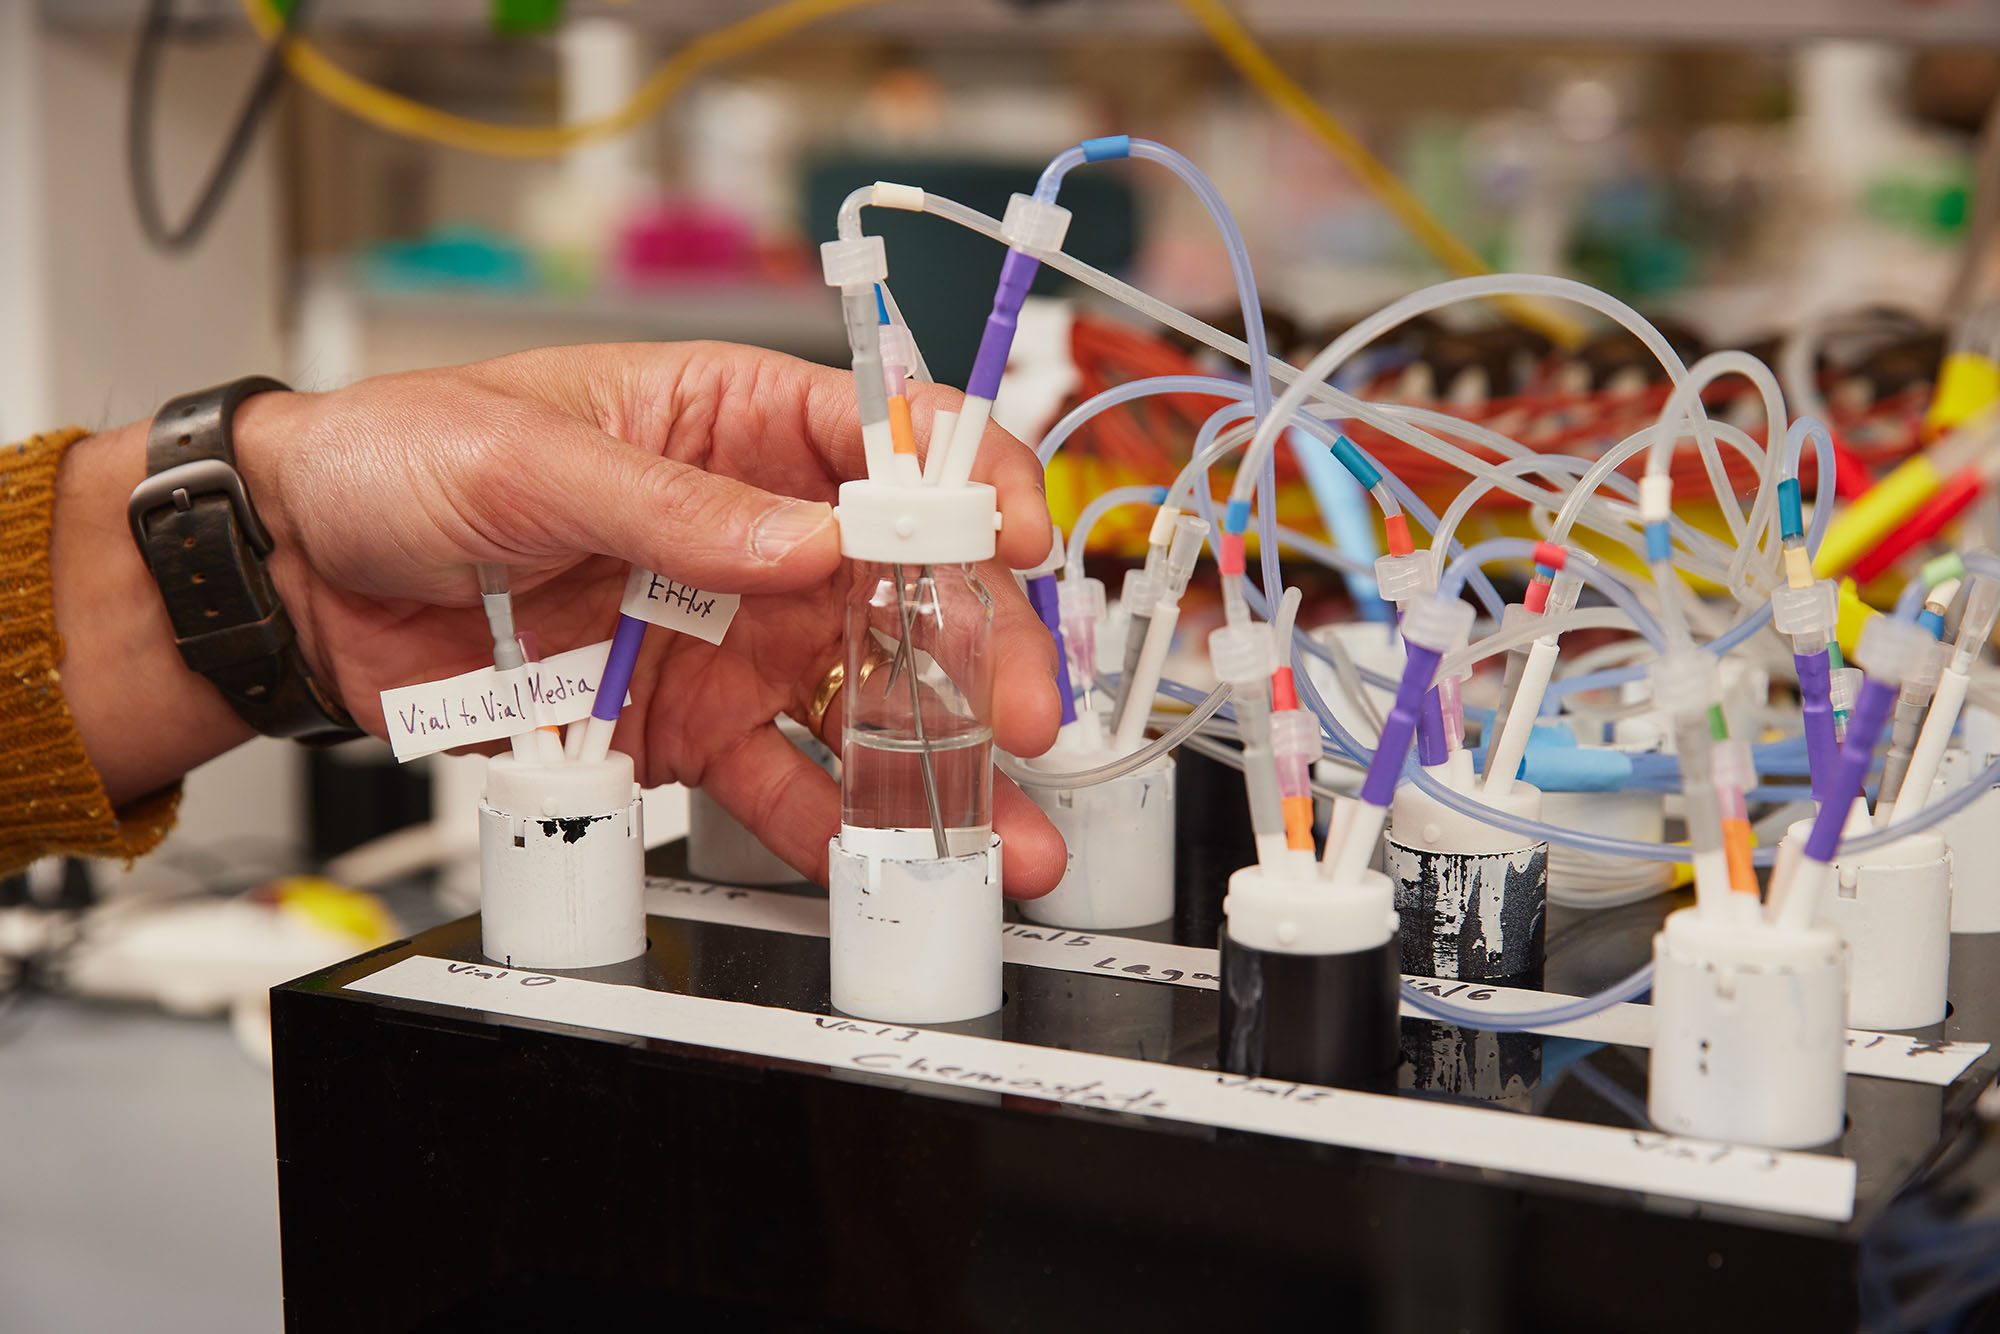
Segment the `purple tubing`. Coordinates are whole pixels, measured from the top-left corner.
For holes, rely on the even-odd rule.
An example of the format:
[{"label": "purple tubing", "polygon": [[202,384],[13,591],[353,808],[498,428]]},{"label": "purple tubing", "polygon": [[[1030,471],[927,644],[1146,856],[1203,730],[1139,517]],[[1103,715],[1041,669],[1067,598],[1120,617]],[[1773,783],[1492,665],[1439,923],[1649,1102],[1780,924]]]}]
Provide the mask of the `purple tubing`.
[{"label": "purple tubing", "polygon": [[620,716],[638,654],[648,627],[648,622],[621,613],[608,654],[604,672],[592,710],[592,717],[614,723]]},{"label": "purple tubing", "polygon": [[1816,654],[1794,654],[1794,660],[1799,680],[1802,712],[1812,794],[1815,800],[1824,800],[1825,786],[1838,761],[1839,747],[1830,700],[1830,662],[1828,653],[1823,650]]},{"label": "purple tubing", "polygon": [[1423,702],[1442,657],[1442,653],[1405,643],[1406,663],[1393,706],[1385,719],[1380,741],[1367,773],[1361,792],[1362,800],[1384,809],[1389,805],[1423,710]]},{"label": "purple tubing", "polygon": [[1054,641],[1056,649],[1055,680],[1061,703],[1061,723],[1066,724],[1075,722],[1077,717],[1064,644],[1060,629],[1059,599],[1057,581],[1053,575],[1031,577],[1027,582],[1027,591],[1031,605]]},{"label": "purple tubing", "polygon": [[1426,692],[1419,717],[1417,735],[1417,749],[1420,765],[1431,766],[1444,763],[1449,754],[1442,712],[1442,705],[1439,690],[1432,688]]},{"label": "purple tubing", "polygon": [[967,385],[966,396],[990,401],[995,397],[1009,356],[1020,310],[1039,268],[1039,260],[1010,247],[1004,259],[991,312],[988,316]]},{"label": "purple tubing", "polygon": [[1805,845],[1804,856],[1822,863],[1833,862],[1853,799],[1859,795],[1873,761],[1876,746],[1898,694],[1898,686],[1869,677],[1865,680],[1849,718],[1847,734],[1839,754],[1839,761]]}]

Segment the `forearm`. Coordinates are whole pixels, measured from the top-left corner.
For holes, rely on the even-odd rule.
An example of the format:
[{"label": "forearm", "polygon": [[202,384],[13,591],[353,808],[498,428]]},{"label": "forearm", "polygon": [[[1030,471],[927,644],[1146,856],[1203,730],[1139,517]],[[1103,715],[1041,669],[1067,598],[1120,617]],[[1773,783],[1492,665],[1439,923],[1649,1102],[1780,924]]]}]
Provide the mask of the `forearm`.
[{"label": "forearm", "polygon": [[131,537],[126,516],[126,499],[145,474],[146,423],[140,422],[93,436],[70,447],[57,476],[50,553],[55,619],[62,644],[61,685],[87,753],[113,803],[120,805],[170,784],[192,768],[253,735],[215,688],[182,662],[162,599]]}]

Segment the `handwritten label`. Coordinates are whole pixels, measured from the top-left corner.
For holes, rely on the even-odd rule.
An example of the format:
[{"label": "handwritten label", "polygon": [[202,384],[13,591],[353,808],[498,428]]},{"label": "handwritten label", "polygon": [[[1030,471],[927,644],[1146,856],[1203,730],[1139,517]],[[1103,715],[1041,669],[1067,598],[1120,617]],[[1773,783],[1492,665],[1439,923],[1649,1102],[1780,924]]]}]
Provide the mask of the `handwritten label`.
[{"label": "handwritten label", "polygon": [[1283,1136],[1356,1149],[1841,1222],[1852,1216],[1857,1169],[1854,1161],[1822,1154],[1755,1150],[1449,1103],[1225,1075],[1213,1071],[920,1029],[888,1028],[803,1012],[564,977],[530,988],[508,971],[419,956],[406,958],[346,986],[351,991],[734,1051],[904,1082],[1040,1100],[1083,1108]]},{"label": "handwritten label", "polygon": [[539,722],[537,703],[546,703],[551,721],[561,726],[584,718],[591,710],[608,653],[610,640],[551,656],[515,672],[501,673],[489,665],[448,679],[382,691],[380,696],[390,744],[400,762],[443,750],[495,740],[533,729]]},{"label": "handwritten label", "polygon": [[620,608],[623,614],[672,630],[688,634],[719,646],[740,605],[740,596],[701,590],[634,565],[630,572]]},{"label": "handwritten label", "polygon": [[[1010,921],[1001,927],[1004,962],[1073,972],[1108,973],[1141,981],[1216,990],[1220,982],[1216,950]],[[663,916],[822,937],[829,933],[826,900],[813,896],[714,885],[699,881],[657,877],[648,880],[647,911]],[[1845,1064],[1849,1073],[1943,1086],[1952,1083],[1988,1049],[1984,1043],[1942,1041],[1850,1029]],[[1580,1020],[1534,1027],[1531,1032],[1650,1049],[1655,1021],[1649,1004],[1620,1003]],[[1574,998],[1563,994],[1404,974],[1415,990],[1464,1006],[1491,1006],[1496,1014],[1531,1012]],[[1406,1018],[1427,1018],[1405,995],[1401,1011]]]}]

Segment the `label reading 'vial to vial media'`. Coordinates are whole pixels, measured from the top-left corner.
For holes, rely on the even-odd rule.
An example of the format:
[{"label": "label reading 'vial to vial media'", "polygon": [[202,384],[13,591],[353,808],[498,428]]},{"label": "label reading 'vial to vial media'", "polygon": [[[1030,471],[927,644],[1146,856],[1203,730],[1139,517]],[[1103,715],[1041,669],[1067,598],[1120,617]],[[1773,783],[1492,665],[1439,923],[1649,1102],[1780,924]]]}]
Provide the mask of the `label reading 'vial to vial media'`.
[{"label": "label reading 'vial to vial media'", "polygon": [[631,569],[620,607],[622,614],[720,645],[738,609],[741,597],[734,594],[718,593],[699,589],[634,565]]},{"label": "label reading 'vial to vial media'", "polygon": [[559,726],[575,722],[590,714],[611,643],[607,640],[548,657],[505,674],[489,665],[442,681],[422,683],[383,691],[380,696],[389,741],[399,762],[445,750],[508,737],[534,728],[542,719],[541,706],[547,706],[547,720]]}]

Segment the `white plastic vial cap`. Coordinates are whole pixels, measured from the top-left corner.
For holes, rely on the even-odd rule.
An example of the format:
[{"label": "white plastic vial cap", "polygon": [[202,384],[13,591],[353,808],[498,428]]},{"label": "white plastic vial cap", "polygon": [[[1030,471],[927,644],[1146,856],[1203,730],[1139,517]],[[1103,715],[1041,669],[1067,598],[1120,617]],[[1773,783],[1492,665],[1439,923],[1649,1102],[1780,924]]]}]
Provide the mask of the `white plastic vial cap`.
[{"label": "white plastic vial cap", "polygon": [[887,279],[886,249],[881,237],[870,235],[851,239],[839,239],[822,243],[821,250],[823,271],[827,285],[843,288],[868,286]]},{"label": "white plastic vial cap", "polygon": [[1472,606],[1460,599],[1437,596],[1426,596],[1411,603],[1405,610],[1401,624],[1401,631],[1406,643],[1442,654],[1467,644],[1475,616]]},{"label": "white plastic vial cap", "polygon": [[1210,656],[1218,679],[1234,686],[1260,685],[1272,673],[1272,652],[1268,628],[1260,623],[1242,627],[1222,626],[1209,635]]},{"label": "white plastic vial cap", "polygon": [[1053,203],[1038,201],[1028,195],[1017,193],[1011,196],[1002,220],[1002,234],[1010,246],[1027,251],[1055,252],[1061,250],[1072,216],[1069,210]]},{"label": "white plastic vial cap", "polygon": [[1374,564],[1379,593],[1385,599],[1402,604],[1429,594],[1435,586],[1431,556],[1426,552],[1413,552],[1402,555],[1383,555]]},{"label": "white plastic vial cap", "polygon": [[1836,623],[1837,599],[1831,580],[1820,580],[1802,589],[1783,584],[1771,593],[1774,627],[1781,633],[1795,636],[1808,635],[1829,630]]},{"label": "white plastic vial cap", "polygon": [[1647,670],[1656,705],[1670,715],[1706,711],[1710,705],[1720,700],[1720,679],[1715,657],[1697,648],[1660,656]]},{"label": "white plastic vial cap", "polygon": [[1930,658],[1929,648],[1936,641],[1919,626],[1887,616],[1878,616],[1870,620],[1863,628],[1857,649],[1856,660],[1870,674],[1881,680],[1900,682],[1916,677]]}]

